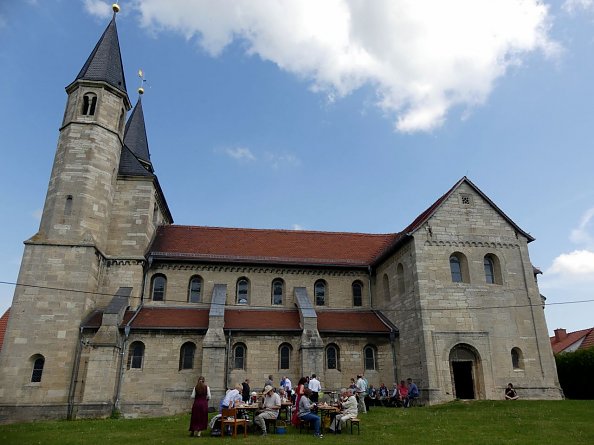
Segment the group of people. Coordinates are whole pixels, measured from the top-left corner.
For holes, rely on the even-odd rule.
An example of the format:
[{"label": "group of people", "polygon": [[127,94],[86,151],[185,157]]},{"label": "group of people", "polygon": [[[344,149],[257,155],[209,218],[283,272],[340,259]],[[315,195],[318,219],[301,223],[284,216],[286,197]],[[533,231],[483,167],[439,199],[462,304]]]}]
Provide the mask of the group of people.
[{"label": "group of people", "polygon": [[[260,427],[263,436],[267,434],[266,419],[277,419],[283,402],[293,402],[294,408],[290,423],[298,427],[301,421],[309,422],[312,426],[316,437],[321,437],[321,419],[317,412],[319,397],[322,390],[322,386],[316,375],[301,377],[294,389],[290,379],[286,376],[282,376],[278,388],[274,386],[273,376],[269,375],[260,394],[251,390],[249,378],[228,390],[219,405],[219,414],[223,409],[236,407],[240,403],[252,404],[259,402],[260,409],[254,419],[256,425]],[[420,397],[417,385],[409,377],[407,385],[403,379],[390,393],[383,383],[377,389],[370,385],[363,374],[359,374],[356,379],[352,378],[350,387],[342,389],[337,405],[340,410],[330,424],[331,431],[340,432],[349,418],[354,418],[360,413],[365,413],[374,405],[409,407],[411,400]],[[191,436],[200,436],[201,432],[207,429],[208,421],[208,402],[211,397],[210,389],[205,382],[205,378],[201,376],[192,392],[193,404],[189,431]]]}]

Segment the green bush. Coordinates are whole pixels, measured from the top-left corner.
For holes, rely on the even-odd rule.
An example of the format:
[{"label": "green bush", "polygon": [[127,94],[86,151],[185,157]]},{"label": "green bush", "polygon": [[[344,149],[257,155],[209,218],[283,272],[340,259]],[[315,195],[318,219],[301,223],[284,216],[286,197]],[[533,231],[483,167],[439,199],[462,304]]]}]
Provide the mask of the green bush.
[{"label": "green bush", "polygon": [[573,399],[577,399],[590,400],[594,399],[594,380],[592,377],[594,374],[594,348],[584,349],[573,352],[560,353],[555,356],[559,380],[566,398]]}]

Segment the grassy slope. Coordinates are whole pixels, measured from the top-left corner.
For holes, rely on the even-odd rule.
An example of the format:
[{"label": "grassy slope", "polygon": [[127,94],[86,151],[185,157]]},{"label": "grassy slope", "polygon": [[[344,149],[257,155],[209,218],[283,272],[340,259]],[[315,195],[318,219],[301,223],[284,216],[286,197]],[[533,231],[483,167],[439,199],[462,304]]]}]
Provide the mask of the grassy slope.
[{"label": "grassy slope", "polygon": [[[369,413],[361,416],[361,436],[346,434],[336,436],[326,434],[323,440],[327,444],[341,444],[360,443],[392,445],[397,444],[553,444],[594,444],[594,401],[519,401],[512,402],[497,401],[457,402],[439,406],[407,409],[375,408]],[[206,442],[230,442],[234,440],[207,437],[195,438],[187,437],[188,415],[164,418],[125,420],[95,420],[40,422],[0,426],[0,444],[107,444],[111,443],[130,444],[182,444]],[[290,445],[317,442],[312,436],[301,435],[291,426],[286,435],[270,435],[265,439],[252,435],[245,439],[234,439],[246,444],[279,443]]]}]

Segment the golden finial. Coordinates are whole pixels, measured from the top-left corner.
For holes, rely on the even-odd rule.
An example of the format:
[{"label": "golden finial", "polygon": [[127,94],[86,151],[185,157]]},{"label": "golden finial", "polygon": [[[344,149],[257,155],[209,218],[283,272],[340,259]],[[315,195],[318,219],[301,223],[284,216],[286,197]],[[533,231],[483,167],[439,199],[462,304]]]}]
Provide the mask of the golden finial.
[{"label": "golden finial", "polygon": [[144,94],[144,90],[143,85],[146,81],[144,78],[144,74],[142,69],[139,69],[138,72],[138,76],[141,80],[140,82],[140,86],[137,91],[140,95]]},{"label": "golden finial", "polygon": [[112,4],[112,11],[113,9],[114,13],[116,13],[120,12],[120,8],[118,4],[117,5],[117,1],[116,3]]}]

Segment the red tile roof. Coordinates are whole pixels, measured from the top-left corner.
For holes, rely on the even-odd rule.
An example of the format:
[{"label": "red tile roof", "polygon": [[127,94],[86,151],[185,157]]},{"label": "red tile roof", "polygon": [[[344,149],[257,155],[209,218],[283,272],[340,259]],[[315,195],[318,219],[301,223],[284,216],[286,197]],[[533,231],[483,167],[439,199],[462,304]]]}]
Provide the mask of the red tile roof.
[{"label": "red tile roof", "polygon": [[2,347],[7,327],[9,317],[10,313],[10,306],[0,318],[0,349],[1,351]]},{"label": "red tile roof", "polygon": [[375,311],[321,311],[317,313],[318,319],[318,331],[321,333],[337,332],[352,333],[387,334],[397,329],[386,320],[385,322]]},{"label": "red tile roof", "polygon": [[150,250],[152,256],[185,259],[199,259],[207,261],[234,261],[311,265],[366,266],[399,236],[396,234],[373,234],[255,229],[179,226],[160,226]]},{"label": "red tile roof", "polygon": [[[303,329],[300,324],[299,310],[295,309],[285,310],[271,309],[267,310],[259,309],[239,309],[227,308],[225,312],[224,323],[224,330],[259,331],[290,331],[299,332]],[[335,310],[318,311],[318,331],[329,333],[354,333],[387,334],[398,329],[375,311]],[[209,321],[209,309],[153,307],[143,307],[130,324],[133,329],[190,329],[207,330]],[[87,328],[100,328],[102,311],[94,311],[82,325]],[[134,317],[135,311],[127,311],[120,327],[125,325]]]},{"label": "red tile roof", "polygon": [[551,346],[555,354],[559,353],[564,351],[582,339],[581,345],[576,349],[585,349],[594,346],[594,328],[590,328],[577,331],[566,333],[565,330],[560,329],[556,330],[556,336],[550,337]]},{"label": "red tile roof", "polygon": [[520,228],[468,179],[464,176],[449,190],[416,218],[405,230],[399,233],[383,234],[372,234],[333,232],[276,230],[167,225],[159,227],[149,253],[158,258],[167,258],[183,260],[195,259],[205,261],[292,264],[298,265],[366,267],[375,263],[391,253],[400,243],[418,229],[462,183],[467,183],[497,211],[520,233],[527,237],[529,242],[534,239]]}]

